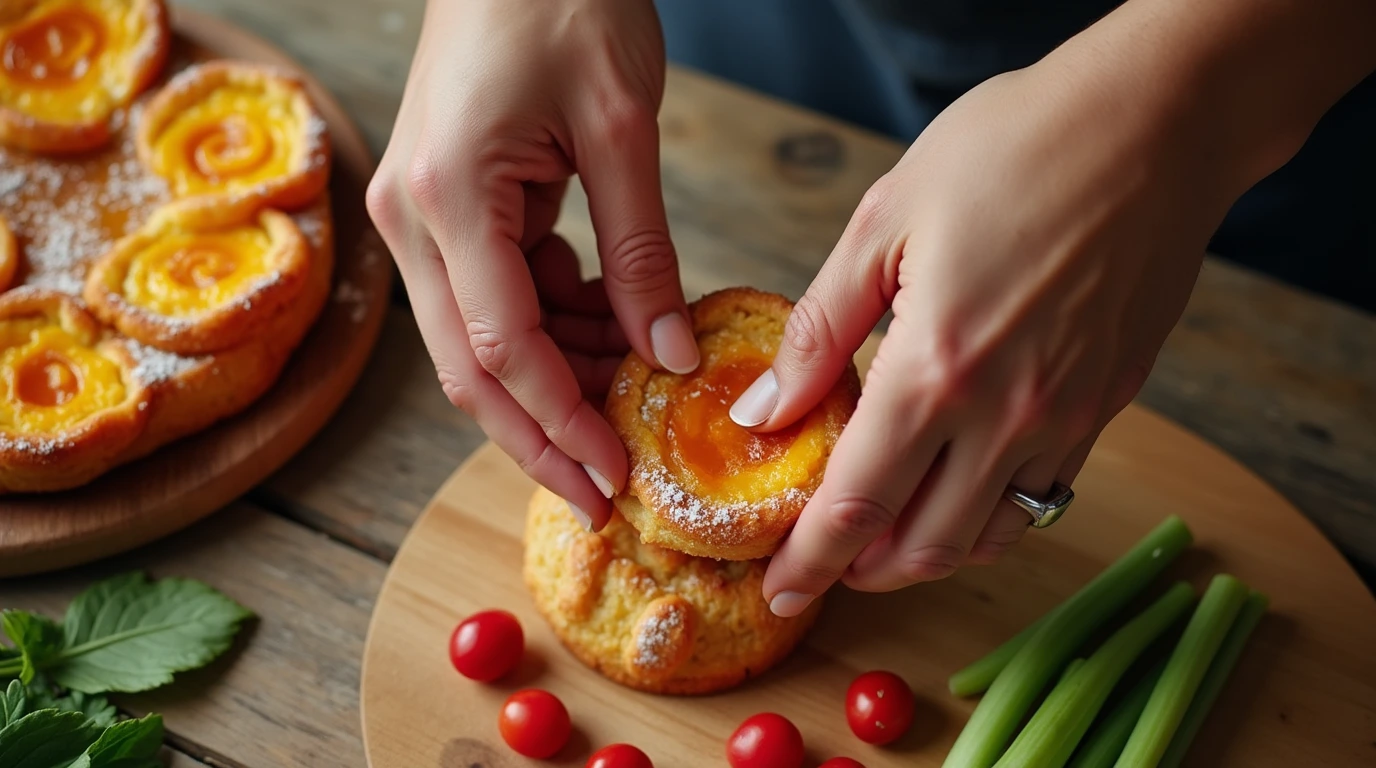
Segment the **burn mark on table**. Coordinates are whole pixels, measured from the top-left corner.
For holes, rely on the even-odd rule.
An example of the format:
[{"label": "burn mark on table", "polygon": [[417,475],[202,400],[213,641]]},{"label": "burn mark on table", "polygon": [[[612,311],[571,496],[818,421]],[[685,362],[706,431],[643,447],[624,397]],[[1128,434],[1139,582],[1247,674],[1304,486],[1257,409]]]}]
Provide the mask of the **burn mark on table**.
[{"label": "burn mark on table", "polygon": [[439,762],[440,768],[503,768],[508,765],[502,755],[489,745],[476,739],[466,738],[456,738],[447,743]]}]

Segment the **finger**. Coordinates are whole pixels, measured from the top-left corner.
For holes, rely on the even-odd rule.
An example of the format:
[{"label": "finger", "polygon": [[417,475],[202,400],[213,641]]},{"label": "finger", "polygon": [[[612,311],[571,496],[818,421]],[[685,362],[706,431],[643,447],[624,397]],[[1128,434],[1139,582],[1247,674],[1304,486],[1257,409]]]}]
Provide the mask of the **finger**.
[{"label": "finger", "polygon": [[608,298],[632,346],[643,359],[656,361],[660,367],[680,374],[694,371],[700,359],[681,286],[676,255],[669,233],[660,183],[658,128],[653,107],[630,100],[624,108],[598,110],[585,120],[594,129],[581,132],[576,154],[578,170],[586,191]]},{"label": "finger", "polygon": [[[875,221],[874,208],[885,203],[864,202],[815,279],[794,308],[786,324],[783,340],[771,367],[739,397],[730,410],[731,417],[738,425],[768,431],[786,427],[811,410],[830,390],[891,303],[896,288],[896,254],[887,253],[894,248]],[[878,184],[865,199],[877,199]]]},{"label": "finger", "polygon": [[562,312],[597,317],[611,317],[613,313],[603,284],[600,278],[583,282],[578,257],[566,240],[559,235],[549,235],[527,251],[527,260],[542,305]]},{"label": "finger", "polygon": [[451,255],[446,260],[450,285],[461,313],[473,353],[483,370],[495,377],[536,422],[557,448],[587,467],[594,482],[608,495],[623,486],[628,472],[624,448],[604,418],[582,396],[581,388],[560,349],[541,327],[540,307],[529,269],[515,242],[497,232],[480,230],[474,240],[450,237],[439,245]]},{"label": "finger", "polygon": [[603,357],[624,357],[629,350],[629,345],[621,326],[614,317],[597,318],[555,312],[544,314],[543,327],[557,345],[567,353],[572,352]]},{"label": "finger", "polygon": [[[970,551],[968,563],[986,565],[994,562],[1020,541],[1027,531],[1032,520],[1028,512],[1005,498],[1000,497],[993,512]],[[1011,477],[1008,486],[1039,498],[1046,498],[1055,482],[1069,483],[1074,477],[1063,479],[1058,474],[1067,459],[1068,450],[1043,452],[1021,466]]]},{"label": "finger", "polygon": [[586,527],[600,531],[611,515],[611,504],[581,465],[552,444],[541,428],[495,379],[482,370],[464,336],[457,330],[463,327],[461,316],[447,282],[438,249],[427,238],[409,254],[399,249],[396,243],[388,243],[397,260],[421,332],[447,394],[454,403],[472,415],[487,435],[520,465],[529,476],[569,502]]},{"label": "finger", "polygon": [[904,508],[890,538],[868,548],[857,556],[845,577],[846,585],[861,591],[890,591],[916,583],[937,580],[949,576],[963,563],[989,518],[1019,460],[998,449],[998,443],[977,431],[965,431],[949,445],[939,466],[929,474],[923,486]]},{"label": "finger", "polygon": [[[908,401],[883,376],[873,376],[853,418],[836,443],[822,483],[801,514],[792,532],[771,560],[762,588],[773,612],[781,616],[796,616],[817,596],[823,593],[842,575],[858,553],[893,525],[947,439],[943,427],[932,419],[931,410]],[[902,342],[886,340],[880,347],[878,359],[894,352]]]}]

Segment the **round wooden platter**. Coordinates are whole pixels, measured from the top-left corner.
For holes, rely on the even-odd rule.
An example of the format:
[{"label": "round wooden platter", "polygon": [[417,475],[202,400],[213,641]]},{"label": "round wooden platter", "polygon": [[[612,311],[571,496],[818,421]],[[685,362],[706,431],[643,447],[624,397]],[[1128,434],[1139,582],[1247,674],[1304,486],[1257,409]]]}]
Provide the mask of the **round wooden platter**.
[{"label": "round wooden platter", "polygon": [[[500,704],[517,687],[544,687],[560,696],[572,713],[576,736],[552,764],[582,767],[595,746],[626,741],[644,748],[659,768],[723,765],[724,741],[742,719],[759,711],[779,711],[800,726],[808,746],[811,767],[834,755],[850,755],[868,766],[939,766],[975,703],[949,695],[945,677],[999,644],[1076,590],[1168,514],[1179,513],[1195,532],[1196,545],[1173,569],[1202,587],[1212,573],[1231,572],[1272,597],[1272,607],[1195,744],[1188,764],[1198,766],[1372,766],[1376,746],[1376,602],[1335,548],[1284,498],[1225,454],[1151,412],[1133,405],[1108,427],[1077,482],[1078,502],[1067,518],[1051,529],[1029,532],[1022,543],[997,566],[963,569],[950,579],[879,596],[834,589],[812,634],[787,662],[738,689],[707,697],[679,698],[643,694],[618,686],[581,665],[565,651],[536,611],[521,580],[522,530],[533,483],[491,443],[480,449],[449,479],[414,526],[392,565],[373,614],[362,670],[362,717],[366,752],[372,768],[501,768],[538,763],[519,757],[503,745],[495,725]],[[457,676],[447,658],[448,635],[463,616],[493,606],[517,613],[526,629],[528,659],[511,680],[484,686]],[[872,669],[890,669],[906,677],[919,697],[917,725],[893,747],[880,749],[863,744],[848,731],[843,714],[844,691],[855,674]],[[875,343],[873,339],[856,359],[865,367]]]},{"label": "round wooden platter", "polygon": [[0,577],[53,570],[120,552],[171,533],[226,505],[280,467],[326,423],[357,379],[378,336],[390,296],[391,262],[363,207],[364,189],[374,167],[367,145],[338,102],[287,55],[246,31],[207,15],[179,8],[174,9],[174,57],[243,59],[280,65],[301,75],[329,128],[335,152],[331,186],[336,245],[335,286],[348,285],[352,290],[336,292],[272,390],[243,413],[109,473],[76,491],[0,498]]}]

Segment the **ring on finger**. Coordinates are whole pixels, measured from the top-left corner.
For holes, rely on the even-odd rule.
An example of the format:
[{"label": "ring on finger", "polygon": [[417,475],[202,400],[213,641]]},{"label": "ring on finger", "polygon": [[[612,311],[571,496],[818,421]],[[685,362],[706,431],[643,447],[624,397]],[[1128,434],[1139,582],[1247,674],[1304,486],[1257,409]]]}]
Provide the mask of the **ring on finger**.
[{"label": "ring on finger", "polygon": [[1055,523],[1070,506],[1076,496],[1069,486],[1055,481],[1045,499],[1039,499],[1010,486],[1004,491],[1004,497],[1027,512],[1032,518],[1030,525],[1035,528],[1045,528]]}]

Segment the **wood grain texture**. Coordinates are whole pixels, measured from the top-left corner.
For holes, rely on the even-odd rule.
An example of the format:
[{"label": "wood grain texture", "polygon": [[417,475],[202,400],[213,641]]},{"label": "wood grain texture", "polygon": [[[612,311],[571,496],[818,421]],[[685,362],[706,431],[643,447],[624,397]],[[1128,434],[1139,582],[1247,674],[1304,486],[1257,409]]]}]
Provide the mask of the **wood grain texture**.
[{"label": "wood grain texture", "polygon": [[137,716],[152,710],[163,714],[171,743],[212,763],[261,767],[362,765],[357,702],[359,661],[373,596],[379,588],[385,568],[374,559],[249,504],[237,504],[162,541],[103,562],[72,571],[10,580],[0,583],[0,606],[38,611],[59,618],[73,596],[99,578],[141,568],[155,577],[180,576],[202,579],[257,613],[228,653],[204,669],[179,675],[174,685],[143,694],[114,696],[120,708]]},{"label": "wood grain texture", "polygon": [[[1369,579],[1376,579],[1376,325],[1376,319],[1216,259],[1208,259],[1184,318],[1159,357],[1157,368],[1138,399],[1224,448],[1275,485],[1328,533]],[[894,141],[688,71],[671,67],[661,117],[664,196],[689,295],[732,285],[751,285],[797,297],[805,290],[869,185],[896,162],[904,148]],[[382,555],[393,552],[429,494],[478,442],[480,433],[467,417],[440,415],[445,403],[426,364],[407,361],[408,377],[387,420],[378,420],[363,406],[340,418],[375,425],[357,446],[323,439],[271,483],[275,501],[301,518]],[[423,0],[356,0],[324,8],[312,0],[187,0],[186,4],[223,14],[267,36],[307,64],[356,117],[376,154],[386,148],[424,6]],[[586,272],[596,272],[595,245],[584,196],[575,183],[558,226],[584,258]],[[419,354],[418,336],[402,316],[387,327],[385,347],[400,344]],[[384,465],[402,482],[374,483]],[[355,434],[347,425],[327,434]]]},{"label": "wood grain texture", "polygon": [[[703,698],[656,697],[623,689],[584,667],[562,649],[526,594],[519,569],[524,509],[534,485],[495,446],[484,446],[447,483],[404,542],[379,596],[363,661],[362,709],[365,745],[372,768],[535,765],[504,748],[495,729],[501,700],[517,687],[536,685],[558,694],[573,714],[578,735],[553,763],[577,767],[597,745],[626,740],[644,748],[660,768],[718,764],[724,740],[747,715],[771,709],[789,716],[804,733],[813,760],[848,753],[868,766],[939,766],[974,704],[946,693],[945,676],[997,645],[1078,588],[1171,511],[1183,515],[1196,534],[1197,545],[1173,571],[1201,586],[1212,572],[1229,571],[1272,597],[1272,613],[1264,621],[1204,729],[1188,764],[1198,766],[1368,766],[1376,749],[1376,603],[1336,550],[1282,497],[1221,452],[1150,412],[1133,405],[1108,429],[1078,482],[1080,497],[1070,516],[1053,528],[1032,533],[999,566],[963,569],[950,579],[880,596],[835,590],[804,647],[781,667],[735,691]],[[442,651],[454,624],[466,614],[495,605],[515,612],[524,623],[531,662],[510,681],[484,687],[456,676]],[[876,667],[903,674],[920,698],[919,726],[892,749],[880,750],[858,743],[840,715],[845,687],[855,674]]]},{"label": "wood grain texture", "polygon": [[[336,157],[331,187],[336,231],[335,285],[353,287],[352,291],[331,294],[348,301],[331,300],[272,390],[245,412],[69,492],[6,498],[0,504],[0,576],[56,569],[122,551],[170,533],[227,504],[277,469],[328,420],[356,380],[376,339],[388,304],[390,263],[362,208],[362,191],[372,171],[371,154],[339,105],[307,76],[312,97],[329,125]],[[182,11],[174,20],[180,42],[228,57],[263,61],[297,69],[289,58],[256,39],[211,17]]]}]

